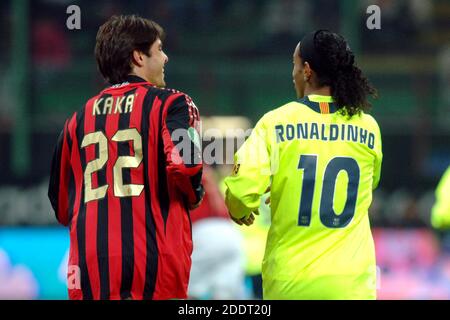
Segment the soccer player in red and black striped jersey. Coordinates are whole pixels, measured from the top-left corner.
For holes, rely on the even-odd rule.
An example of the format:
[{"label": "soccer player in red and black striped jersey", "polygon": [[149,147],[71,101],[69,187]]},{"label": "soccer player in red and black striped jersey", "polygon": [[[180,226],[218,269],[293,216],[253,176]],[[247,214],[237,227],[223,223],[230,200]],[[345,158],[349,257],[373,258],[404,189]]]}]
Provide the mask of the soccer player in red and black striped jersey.
[{"label": "soccer player in red and black striped jersey", "polygon": [[[95,53],[100,72],[112,86],[90,99],[83,108],[67,120],[59,137],[53,158],[49,189],[49,197],[58,221],[70,229],[70,249],[68,282],[70,299],[186,299],[191,263],[192,243],[189,211],[199,205],[204,194],[201,182],[202,169],[201,148],[199,141],[199,112],[189,95],[170,89],[165,89],[164,68],[169,59],[162,50],[163,30],[156,22],[135,16],[114,16],[101,26],[97,35]],[[179,148],[183,139],[187,139],[189,148]],[[175,131],[184,133],[172,138]]]}]

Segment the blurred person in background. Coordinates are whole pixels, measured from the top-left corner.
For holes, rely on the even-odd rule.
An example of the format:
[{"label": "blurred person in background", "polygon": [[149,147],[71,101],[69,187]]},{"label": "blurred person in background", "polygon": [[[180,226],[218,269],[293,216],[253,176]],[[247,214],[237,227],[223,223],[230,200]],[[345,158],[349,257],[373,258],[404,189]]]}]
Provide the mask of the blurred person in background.
[{"label": "blurred person in background", "polygon": [[72,57],[70,45],[67,37],[64,32],[60,29],[57,21],[55,21],[48,17],[45,17],[35,22],[35,24],[32,30],[33,52],[33,59],[36,66],[42,71],[48,72],[54,70],[66,68],[71,63]]},{"label": "blurred person in background", "polygon": [[[377,5],[380,9],[382,16],[381,30],[376,31],[365,28],[361,28],[362,34],[361,39],[365,50],[372,52],[382,52],[387,50],[391,53],[396,52],[402,52],[406,50],[422,50],[421,46],[419,41],[412,41],[409,39],[415,39],[421,34],[429,28],[431,21],[432,1],[428,0],[366,0],[357,2],[364,13],[369,5]],[[366,15],[360,15],[365,19]],[[389,32],[383,32],[383,30],[389,30]]]},{"label": "blurred person in background", "polygon": [[270,39],[265,42],[265,47],[263,48],[266,52],[269,51],[285,52],[291,42],[295,42],[298,37],[305,35],[298,32],[301,30],[306,30],[311,27],[312,19],[312,13],[313,7],[311,2],[303,0],[280,0],[278,1],[270,1],[265,4],[265,8],[262,20],[263,25],[262,27],[267,33]]},{"label": "blurred person in background", "polygon": [[38,298],[39,286],[32,272],[25,265],[19,265],[13,266],[7,253],[0,246],[0,300],[7,299],[25,299],[29,300]]},{"label": "blurred person in background", "polygon": [[376,120],[366,113],[370,107],[369,96],[376,96],[376,91],[356,65],[354,55],[343,36],[324,30],[320,30],[306,35],[296,47],[293,56],[293,80],[299,100],[291,102],[266,114],[260,119],[249,137],[235,155],[235,167],[232,175],[226,179],[226,204],[234,221],[239,224],[252,225],[258,212],[261,197],[270,185],[271,221],[262,269],[263,299],[376,299],[376,268],[374,243],[369,222],[368,209],[372,200],[372,190],[377,187],[380,179],[382,157],[381,134]]},{"label": "blurred person in background", "polygon": [[[191,263],[192,243],[189,211],[200,204],[204,193],[201,183],[202,169],[201,148],[198,143],[199,111],[189,96],[176,90],[165,89],[164,68],[169,59],[162,49],[164,30],[154,21],[134,16],[113,16],[99,28],[96,40],[95,55],[100,72],[111,85],[89,100],[84,107],[67,120],[59,137],[54,153],[48,195],[58,221],[70,229],[69,281],[69,299],[186,299]],[[176,146],[181,142],[187,143],[190,151],[181,155]],[[175,130],[183,135],[173,141]]]},{"label": "blurred person in background", "polygon": [[438,116],[443,126],[447,127],[450,120],[450,43],[441,48],[438,56],[439,84],[439,94],[441,103],[438,112]]},{"label": "blurred person in background", "polygon": [[188,291],[190,299],[243,299],[247,298],[245,286],[245,257],[243,249],[243,238],[231,220],[214,176],[214,170],[210,167],[204,165],[202,181],[205,191],[205,195],[201,205],[191,212],[193,247],[191,272]]},{"label": "blurred person in background", "polygon": [[[259,215],[250,229],[245,226],[237,226],[242,238],[242,246],[245,256],[245,281],[247,293],[246,294],[249,299],[263,299],[262,272],[262,267],[267,237],[270,226],[270,193],[268,192],[261,197],[260,205],[258,209]],[[222,165],[219,169],[221,179],[220,186],[221,193],[225,195],[226,189],[226,185],[224,181],[233,167],[232,165]]]},{"label": "blurred person in background", "polygon": [[435,202],[432,208],[431,221],[432,226],[437,229],[450,229],[450,168],[449,166],[441,178],[441,179],[436,189],[435,194]]},{"label": "blurred person in background", "polygon": [[65,11],[68,4],[61,3],[53,3],[50,1],[32,1],[30,4],[30,12],[34,12],[30,17],[31,30],[30,37],[31,42],[30,51],[32,62],[32,66],[35,67],[40,76],[43,74],[47,75],[59,71],[67,70],[73,61],[73,51],[70,39],[70,30],[60,27],[66,23],[65,16],[60,14],[61,11]]},{"label": "blurred person in background", "polygon": [[259,214],[258,218],[255,221],[251,228],[241,227],[240,230],[244,240],[244,248],[246,256],[246,278],[247,284],[251,287],[252,299],[263,299],[262,272],[262,267],[267,237],[270,226],[270,220],[269,193],[262,195],[260,206],[258,210]]}]

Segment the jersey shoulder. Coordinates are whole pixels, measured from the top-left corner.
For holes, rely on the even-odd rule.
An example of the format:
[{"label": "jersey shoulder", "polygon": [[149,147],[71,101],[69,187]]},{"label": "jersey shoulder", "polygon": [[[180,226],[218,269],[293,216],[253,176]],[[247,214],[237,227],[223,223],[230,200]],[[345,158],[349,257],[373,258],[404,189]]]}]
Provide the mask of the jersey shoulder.
[{"label": "jersey shoulder", "polygon": [[155,93],[160,96],[165,96],[163,97],[167,98],[171,96],[176,96],[183,97],[187,100],[185,101],[192,101],[192,98],[187,94],[183,92],[176,89],[170,88],[162,88],[154,87],[153,85],[152,90],[155,90]]},{"label": "jersey shoulder", "polygon": [[198,109],[193,100],[189,95],[181,91],[175,89],[169,88],[163,88],[153,87],[152,91],[153,90],[157,90],[155,92],[158,97],[164,102],[164,101],[171,100],[171,103],[169,105],[173,106],[177,105],[179,107],[186,106],[189,108],[193,108]]},{"label": "jersey shoulder", "polygon": [[296,111],[300,105],[304,106],[295,101],[291,101],[264,114],[260,121],[264,123],[266,123],[270,124],[271,123],[280,122],[280,120],[288,120],[290,119],[290,115],[291,113]]},{"label": "jersey shoulder", "polygon": [[299,109],[297,108],[303,108],[303,107],[309,110],[309,108],[305,105],[300,102],[296,101],[291,101],[287,103],[286,103],[283,105],[270,111],[269,113],[271,113],[271,116],[276,116],[285,115],[297,110]]},{"label": "jersey shoulder", "polygon": [[372,115],[365,113],[364,114],[363,110],[359,116],[361,120],[359,120],[365,123],[365,124],[375,132],[380,133],[380,129],[377,121]]}]

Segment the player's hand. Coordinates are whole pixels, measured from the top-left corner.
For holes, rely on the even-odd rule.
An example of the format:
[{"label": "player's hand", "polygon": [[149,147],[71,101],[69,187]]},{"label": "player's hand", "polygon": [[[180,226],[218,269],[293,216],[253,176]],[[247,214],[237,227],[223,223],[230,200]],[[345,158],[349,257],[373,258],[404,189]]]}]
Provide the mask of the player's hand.
[{"label": "player's hand", "polygon": [[232,221],[234,221],[236,224],[241,225],[243,224],[240,219],[234,218],[229,212],[229,215]]},{"label": "player's hand", "polygon": [[199,207],[201,204],[203,200],[203,198],[201,198],[196,204],[192,204],[189,206],[189,210],[193,210]]},{"label": "player's hand", "polygon": [[231,220],[235,222],[236,224],[240,225],[244,224],[241,222],[241,219],[238,219],[233,216],[229,210],[228,213],[228,214]]},{"label": "player's hand", "polygon": [[253,224],[255,219],[254,213],[259,215],[259,213],[257,209],[255,212],[251,213],[248,217],[244,217],[239,219],[232,216],[230,212],[229,214],[230,218],[237,224],[240,225],[244,225],[249,226]]},{"label": "player's hand", "polygon": [[[266,200],[265,199],[265,204],[269,205],[270,207],[270,200],[271,202],[270,196],[270,194]],[[270,186],[269,186],[264,193],[266,193],[270,192]]]},{"label": "player's hand", "polygon": [[241,219],[242,223],[246,225],[247,226],[249,226],[253,224],[254,223],[255,217],[253,213],[251,213],[248,217],[244,217]]},{"label": "player's hand", "polygon": [[193,210],[199,207],[201,204],[203,200],[205,194],[205,190],[204,190],[203,186],[201,186],[199,198],[201,199],[196,203],[194,204],[190,204],[188,208],[190,209],[188,210]]},{"label": "player's hand", "polygon": [[203,194],[198,202],[194,204],[189,205],[189,210],[193,210],[199,207],[202,203],[204,196],[204,194]]}]

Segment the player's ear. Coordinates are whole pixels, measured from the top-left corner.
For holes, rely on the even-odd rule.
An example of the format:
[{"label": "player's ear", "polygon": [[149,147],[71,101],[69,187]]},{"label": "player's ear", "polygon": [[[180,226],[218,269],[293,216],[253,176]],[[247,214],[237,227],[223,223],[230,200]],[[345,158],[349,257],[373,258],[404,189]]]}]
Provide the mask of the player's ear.
[{"label": "player's ear", "polygon": [[309,81],[310,79],[312,74],[312,70],[308,62],[305,62],[304,64],[303,73],[304,79],[305,81]]},{"label": "player's ear", "polygon": [[133,50],[132,59],[132,63],[140,67],[144,66],[143,65],[143,53],[137,50]]}]

